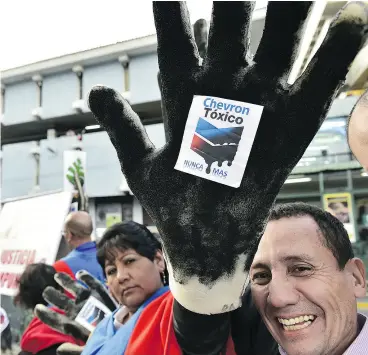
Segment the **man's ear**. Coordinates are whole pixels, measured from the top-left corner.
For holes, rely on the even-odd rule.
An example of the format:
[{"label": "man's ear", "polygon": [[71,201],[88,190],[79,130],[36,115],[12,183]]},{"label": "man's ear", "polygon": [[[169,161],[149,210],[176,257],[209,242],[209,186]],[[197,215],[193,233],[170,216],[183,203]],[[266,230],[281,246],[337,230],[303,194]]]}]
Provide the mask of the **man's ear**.
[{"label": "man's ear", "polygon": [[163,272],[165,269],[165,263],[162,251],[158,250],[157,250],[154,261],[158,267],[160,272]]},{"label": "man's ear", "polygon": [[67,229],[65,229],[64,232],[64,237],[67,242],[69,242],[71,238],[71,232]]},{"label": "man's ear", "polygon": [[354,258],[350,260],[349,261],[347,267],[353,278],[353,283],[354,291],[356,298],[361,298],[366,296],[366,269],[364,264],[362,260],[358,258]]}]

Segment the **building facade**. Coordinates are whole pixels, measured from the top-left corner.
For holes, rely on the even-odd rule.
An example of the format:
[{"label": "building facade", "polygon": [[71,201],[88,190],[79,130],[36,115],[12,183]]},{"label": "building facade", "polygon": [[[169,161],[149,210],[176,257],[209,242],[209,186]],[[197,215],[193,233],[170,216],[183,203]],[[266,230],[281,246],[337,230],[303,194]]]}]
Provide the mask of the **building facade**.
[{"label": "building facade", "polygon": [[[152,225],[151,219],[131,192],[121,172],[116,153],[106,133],[97,124],[86,103],[88,92],[95,84],[103,84],[114,88],[124,95],[141,118],[152,142],[159,148],[165,144],[165,134],[161,115],[160,94],[157,82],[158,67],[155,35],[145,37],[68,55],[1,72],[2,102],[1,139],[2,155],[2,201],[30,194],[63,189],[63,154],[64,150],[83,149],[87,154],[86,179],[86,188],[89,199],[89,206],[98,235],[106,228],[107,219],[113,215],[124,220],[132,219],[147,225]],[[359,96],[344,97],[343,92],[334,102],[328,114],[326,121],[280,193],[278,201],[289,201],[302,200],[323,207],[323,194],[345,191],[352,194],[355,216],[368,197],[368,180],[347,146],[345,128],[347,117]],[[300,44],[300,48],[290,75],[289,82],[293,82],[304,69],[324,38],[332,18],[345,2],[316,2],[313,7]],[[362,89],[367,82],[368,66],[365,46],[353,64],[348,76],[346,89]],[[255,53],[261,38],[265,20],[265,9],[257,9],[254,14],[252,25],[251,53]]]}]

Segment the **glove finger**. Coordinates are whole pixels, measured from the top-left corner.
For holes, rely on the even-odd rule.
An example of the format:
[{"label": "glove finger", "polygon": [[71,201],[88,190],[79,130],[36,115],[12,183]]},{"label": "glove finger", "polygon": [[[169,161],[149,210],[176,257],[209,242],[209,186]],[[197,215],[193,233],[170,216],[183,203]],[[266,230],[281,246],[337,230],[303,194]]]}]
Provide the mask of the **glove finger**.
[{"label": "glove finger", "polygon": [[162,81],[160,72],[158,72],[158,74],[157,78],[160,91],[161,99],[161,106],[163,122],[164,126],[165,136],[166,141],[170,140],[169,139],[169,135],[168,118],[167,113],[166,106],[163,99],[162,100],[163,95],[162,86]]},{"label": "glove finger", "polygon": [[[200,61],[205,57],[207,50],[208,39],[208,35],[207,22],[203,19],[198,19],[193,26],[194,30],[195,41],[201,58]],[[170,130],[168,124],[168,119],[166,107],[165,103],[163,99],[161,99],[161,107],[166,141],[170,141]],[[158,77],[157,77],[159,89],[160,90],[161,98],[163,98],[162,81],[160,72],[158,72]]]},{"label": "glove finger", "polygon": [[57,355],[80,355],[83,351],[84,347],[69,343],[64,343],[57,348]]},{"label": "glove finger", "polygon": [[112,143],[116,149],[120,162],[125,173],[129,173],[130,169],[155,149],[149,138],[140,119],[123,97],[116,91],[110,88],[102,86],[94,86],[90,92],[88,100],[90,109],[100,124],[104,127],[108,134]]},{"label": "glove finger", "polygon": [[298,48],[302,30],[313,2],[309,1],[293,1],[289,2],[283,1],[270,1],[268,4],[263,35],[254,59],[260,72],[273,77],[287,77],[290,71],[295,58],[295,54]]},{"label": "glove finger", "polygon": [[198,50],[199,54],[201,58],[205,58],[207,52],[208,42],[208,28],[207,23],[205,19],[200,19],[195,22],[195,23],[193,27],[195,40]]},{"label": "glove finger", "polygon": [[90,296],[90,290],[87,289],[75,280],[72,279],[68,274],[64,273],[57,273],[54,277],[55,281],[67,291],[72,294],[76,297],[77,302],[79,302],[86,299]]},{"label": "glove finger", "polygon": [[185,1],[153,1],[153,11],[157,35],[157,43],[158,59],[160,71],[164,74],[169,73],[182,72],[197,66],[199,62],[199,57],[198,52],[192,32],[191,28],[189,15]]},{"label": "glove finger", "polygon": [[76,275],[77,279],[85,283],[92,291],[98,295],[98,297],[106,307],[107,307],[112,311],[114,311],[117,307],[116,303],[113,300],[110,296],[107,289],[106,288],[100,281],[95,278],[85,270],[80,270]]},{"label": "glove finger", "polygon": [[[337,89],[344,81],[350,65],[354,59],[362,45],[364,37],[368,30],[368,6],[361,2],[348,2],[337,15],[332,23],[322,44],[302,75],[296,81],[293,88],[295,92],[302,96],[304,102],[307,98],[311,98],[306,109],[311,111],[320,110],[329,106],[325,104],[331,101]],[[324,119],[324,115],[322,116],[319,123]],[[316,95],[316,88],[319,89]],[[301,96],[298,96],[299,101]]]},{"label": "glove finger", "polygon": [[34,312],[36,317],[38,318],[44,323],[53,329],[61,333],[72,336],[75,338],[85,342],[88,338],[91,332],[76,322],[71,320],[67,317],[61,314],[55,312],[43,305],[40,304],[35,307]]},{"label": "glove finger", "polygon": [[226,70],[230,69],[233,72],[240,68],[247,65],[247,54],[249,43],[249,30],[251,22],[251,18],[255,2],[251,1],[215,1],[213,4],[211,24],[209,32],[207,56],[204,60],[204,64],[211,67],[215,66],[217,70]]},{"label": "glove finger", "polygon": [[70,321],[64,325],[65,333],[66,334],[70,335],[76,339],[80,340],[86,343],[91,333],[90,331],[75,321]]},{"label": "glove finger", "polygon": [[69,322],[69,320],[66,316],[59,314],[52,310],[41,304],[37,304],[34,310],[35,316],[41,320],[41,321],[55,330],[59,332],[64,333],[64,326],[66,322]]},{"label": "glove finger", "polygon": [[66,312],[68,316],[72,313],[74,313],[73,310],[75,306],[74,307],[74,302],[67,296],[61,292],[52,287],[48,286],[44,291],[42,295],[46,302],[57,307],[58,308]]}]

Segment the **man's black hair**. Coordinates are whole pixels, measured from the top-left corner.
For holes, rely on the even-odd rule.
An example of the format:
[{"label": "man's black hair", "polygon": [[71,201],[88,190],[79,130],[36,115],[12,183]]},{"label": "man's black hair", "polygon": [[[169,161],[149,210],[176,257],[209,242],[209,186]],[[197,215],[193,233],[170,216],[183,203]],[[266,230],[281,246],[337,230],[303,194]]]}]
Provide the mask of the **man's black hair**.
[{"label": "man's black hair", "polygon": [[278,220],[284,218],[310,216],[317,224],[321,232],[323,245],[330,250],[336,259],[340,270],[344,268],[347,262],[354,257],[353,249],[347,232],[342,223],[330,213],[319,208],[302,202],[297,202],[293,203],[289,203],[276,205],[270,211],[269,221]]},{"label": "man's black hair", "polygon": [[47,286],[51,286],[61,291],[61,287],[57,283],[54,278],[56,271],[53,266],[42,263],[35,263],[27,266],[18,281],[18,286],[19,290],[17,294],[14,299],[14,304],[22,306],[28,309],[33,309],[38,304],[42,304],[47,305],[47,303],[42,296],[43,292]]},{"label": "man's black hair", "polygon": [[153,261],[157,251],[162,249],[159,239],[152,234],[145,226],[130,220],[129,222],[116,223],[105,231],[97,246],[97,259],[103,270],[104,270],[106,260],[114,261],[117,251],[124,251],[128,249],[134,249],[139,254]]}]

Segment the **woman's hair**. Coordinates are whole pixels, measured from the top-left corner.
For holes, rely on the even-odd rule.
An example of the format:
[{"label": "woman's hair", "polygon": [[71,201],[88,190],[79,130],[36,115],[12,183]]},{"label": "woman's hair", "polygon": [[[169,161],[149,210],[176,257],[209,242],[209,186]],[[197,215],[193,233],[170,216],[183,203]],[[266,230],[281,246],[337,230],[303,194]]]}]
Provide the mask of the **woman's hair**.
[{"label": "woman's hair", "polygon": [[[132,249],[142,256],[147,258],[152,261],[153,261],[157,251],[162,251],[162,247],[159,239],[152,234],[146,227],[138,223],[131,221],[127,222],[117,223],[106,230],[103,235],[97,246],[97,260],[104,271],[106,259],[112,262],[115,260],[118,251],[125,251],[129,249]],[[165,269],[166,280],[168,280]]]},{"label": "woman's hair", "polygon": [[56,271],[52,266],[42,263],[36,263],[28,265],[20,277],[18,281],[18,286],[19,290],[17,294],[14,299],[14,304],[22,306],[29,309],[33,309],[37,304],[42,304],[47,305],[47,303],[42,296],[43,292],[47,286],[51,286],[57,289],[61,289],[54,279]]}]

